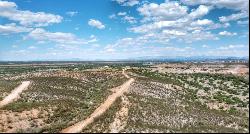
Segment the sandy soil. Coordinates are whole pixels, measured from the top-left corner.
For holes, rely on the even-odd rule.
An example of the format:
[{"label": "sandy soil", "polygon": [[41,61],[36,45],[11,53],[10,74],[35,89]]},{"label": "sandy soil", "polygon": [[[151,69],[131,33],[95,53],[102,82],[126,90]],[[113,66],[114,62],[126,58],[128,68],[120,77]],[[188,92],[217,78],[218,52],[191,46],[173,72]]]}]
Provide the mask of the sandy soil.
[{"label": "sandy soil", "polygon": [[14,133],[20,131],[20,130],[23,131],[29,132],[29,130],[38,130],[47,124],[44,121],[49,117],[47,116],[53,112],[50,109],[48,112],[39,108],[37,109],[26,110],[21,112],[16,112],[4,110],[0,110],[0,134],[1,132],[8,133]]},{"label": "sandy soil", "polygon": [[131,78],[125,73],[125,69],[123,69],[122,74],[127,78]]},{"label": "sandy soil", "polygon": [[127,124],[128,113],[129,111],[129,106],[130,104],[128,98],[126,96],[122,96],[121,98],[122,100],[121,105],[122,105],[121,109],[117,112],[114,120],[110,125],[110,127],[109,127],[111,131],[111,133],[118,133],[122,130],[124,129]]},{"label": "sandy soil", "polygon": [[234,74],[239,75],[243,75],[248,73],[249,72],[249,68],[246,67],[241,65],[237,65],[236,67],[228,70],[228,72]]},{"label": "sandy soil", "polygon": [[31,82],[29,81],[23,81],[25,82],[21,82],[23,83],[17,87],[7,96],[0,102],[0,108],[16,100],[22,92],[23,91],[27,89]]},{"label": "sandy soil", "polygon": [[128,78],[130,78],[129,80],[124,83],[124,84],[120,86],[115,89],[111,89],[115,92],[112,95],[108,96],[108,97],[105,102],[102,103],[88,118],[73,125],[69,127],[62,130],[61,133],[78,133],[82,131],[85,127],[95,121],[93,120],[101,115],[106,112],[105,111],[109,109],[111,105],[115,102],[116,99],[123,95],[123,93],[127,91],[130,86],[134,81],[134,79],[129,77],[125,72],[125,70],[123,70],[123,75]]}]

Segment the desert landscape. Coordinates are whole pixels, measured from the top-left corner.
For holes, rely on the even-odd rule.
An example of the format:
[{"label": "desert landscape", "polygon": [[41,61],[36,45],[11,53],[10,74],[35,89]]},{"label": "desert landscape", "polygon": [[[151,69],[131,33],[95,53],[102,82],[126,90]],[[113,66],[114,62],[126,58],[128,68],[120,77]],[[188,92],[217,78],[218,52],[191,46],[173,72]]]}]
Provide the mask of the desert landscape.
[{"label": "desert landscape", "polygon": [[32,65],[32,64],[21,64],[1,65],[0,86],[0,116],[0,132],[60,132],[64,133],[87,132],[115,132],[195,132],[249,132],[249,83],[248,64],[237,63],[229,64],[224,63],[216,64],[206,63],[200,64],[188,63],[158,63],[150,65],[146,65],[142,63],[100,63],[88,64],[90,63],[36,64]]},{"label": "desert landscape", "polygon": [[0,133],[249,133],[249,0],[0,0]]}]

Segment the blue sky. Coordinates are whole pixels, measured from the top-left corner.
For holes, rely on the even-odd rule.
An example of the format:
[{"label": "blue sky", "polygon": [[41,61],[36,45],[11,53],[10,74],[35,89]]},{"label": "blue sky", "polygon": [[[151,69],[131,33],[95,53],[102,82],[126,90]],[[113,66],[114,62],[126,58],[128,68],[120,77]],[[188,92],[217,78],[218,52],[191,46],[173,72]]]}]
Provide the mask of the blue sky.
[{"label": "blue sky", "polygon": [[0,60],[59,60],[77,58],[84,60],[90,60],[101,59],[105,60],[133,58],[148,56],[249,56],[249,0],[182,0],[178,1],[170,0],[140,0],[57,0],[7,0],[0,0]]}]

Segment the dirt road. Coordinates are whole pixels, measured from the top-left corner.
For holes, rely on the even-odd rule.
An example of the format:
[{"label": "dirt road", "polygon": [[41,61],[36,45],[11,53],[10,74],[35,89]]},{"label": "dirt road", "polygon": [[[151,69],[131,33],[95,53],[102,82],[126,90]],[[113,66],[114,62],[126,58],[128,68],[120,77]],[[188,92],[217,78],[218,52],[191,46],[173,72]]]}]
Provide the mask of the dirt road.
[{"label": "dirt road", "polygon": [[127,122],[129,111],[129,104],[130,106],[129,100],[124,94],[121,98],[122,100],[121,104],[122,106],[118,112],[116,114],[114,121],[110,124],[109,129],[110,127],[110,133],[118,133],[122,130],[124,129],[127,124]]},{"label": "dirt road", "polygon": [[123,69],[122,74],[127,78],[131,78],[125,73],[125,69]]},{"label": "dirt road", "polygon": [[18,98],[22,91],[26,90],[30,84],[32,82],[28,81],[23,81],[25,82],[21,82],[23,83],[17,87],[7,96],[0,102],[0,108],[14,101]]},{"label": "dirt road", "polygon": [[105,111],[109,109],[111,105],[115,102],[116,99],[123,95],[123,93],[127,91],[130,86],[134,81],[134,79],[129,77],[125,72],[125,70],[123,70],[123,75],[128,78],[131,78],[122,85],[118,87],[113,89],[114,93],[109,96],[108,97],[93,113],[86,119],[75,124],[67,128],[62,130],[61,133],[80,133],[85,127],[95,121],[93,120],[101,115],[106,112]]}]

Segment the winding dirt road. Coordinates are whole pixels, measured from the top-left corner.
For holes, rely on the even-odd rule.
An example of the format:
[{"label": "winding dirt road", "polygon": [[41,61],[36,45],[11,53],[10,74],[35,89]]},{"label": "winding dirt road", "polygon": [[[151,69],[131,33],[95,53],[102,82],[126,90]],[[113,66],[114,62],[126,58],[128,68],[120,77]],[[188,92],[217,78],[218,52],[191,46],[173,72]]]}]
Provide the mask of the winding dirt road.
[{"label": "winding dirt road", "polygon": [[0,108],[1,108],[6,105],[14,101],[18,98],[22,91],[26,90],[27,89],[31,82],[29,81],[23,81],[22,84],[17,87],[7,96],[0,102]]},{"label": "winding dirt road", "polygon": [[122,71],[123,75],[127,78],[129,78],[129,80],[125,82],[125,83],[118,87],[113,89],[111,89],[115,92],[109,96],[108,97],[91,115],[86,119],[75,124],[69,127],[62,130],[61,133],[80,133],[85,127],[95,121],[93,120],[101,115],[106,112],[105,111],[109,109],[111,105],[115,102],[116,99],[123,95],[123,93],[127,91],[130,86],[134,81],[134,79],[129,77],[125,72],[125,70]]}]

